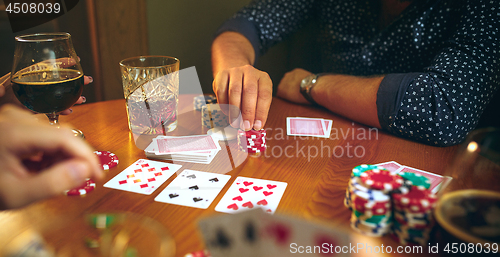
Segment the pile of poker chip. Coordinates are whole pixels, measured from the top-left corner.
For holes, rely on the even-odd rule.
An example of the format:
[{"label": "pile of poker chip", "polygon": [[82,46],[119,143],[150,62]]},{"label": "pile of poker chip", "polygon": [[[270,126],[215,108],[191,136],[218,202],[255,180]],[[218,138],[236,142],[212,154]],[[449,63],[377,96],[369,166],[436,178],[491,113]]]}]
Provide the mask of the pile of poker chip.
[{"label": "pile of poker chip", "polygon": [[201,95],[194,97],[193,103],[194,109],[195,110],[200,111],[203,109],[201,108],[205,106],[208,104],[212,104],[217,103],[217,100],[215,96],[209,95]]},{"label": "pile of poker chip", "polygon": [[258,130],[253,130],[245,131],[240,129],[237,136],[238,144],[240,150],[249,153],[258,153],[263,152],[267,149],[266,138],[266,132],[264,129]]},{"label": "pile of poker chip", "polygon": [[429,235],[434,223],[432,214],[437,198],[429,189],[430,181],[422,175],[406,172],[398,173],[389,171],[381,167],[364,164],[353,168],[344,200],[344,204],[352,211],[350,222],[352,229],[362,234],[375,237],[379,237],[391,233],[395,240],[404,245],[425,245],[429,239]]},{"label": "pile of poker chip", "polygon": [[228,118],[222,111],[219,105],[217,104],[208,104],[204,106],[203,106],[201,110],[202,113],[201,118],[202,126],[210,128],[224,128],[230,125],[228,119]]}]

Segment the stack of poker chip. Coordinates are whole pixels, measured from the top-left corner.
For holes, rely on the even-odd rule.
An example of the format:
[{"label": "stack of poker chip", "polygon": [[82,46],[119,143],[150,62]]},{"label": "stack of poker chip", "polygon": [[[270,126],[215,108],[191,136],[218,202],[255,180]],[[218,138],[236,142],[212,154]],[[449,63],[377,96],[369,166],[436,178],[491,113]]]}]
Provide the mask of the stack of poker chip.
[{"label": "stack of poker chip", "polygon": [[267,147],[266,140],[266,132],[264,129],[258,130],[259,131],[253,130],[245,131],[240,129],[239,131],[238,129],[238,137],[237,135],[239,149],[248,153],[257,153],[264,152]]},{"label": "stack of poker chip", "polygon": [[394,219],[393,236],[401,244],[408,245],[412,244],[425,245],[429,239],[430,233],[434,225],[434,221],[432,211],[437,201],[437,197],[429,189],[430,185],[430,181],[426,178],[418,174],[410,173],[402,173],[401,176],[407,181],[405,182],[411,185],[409,188],[393,194]]},{"label": "stack of poker chip", "polygon": [[202,110],[202,107],[207,106],[205,105],[210,104],[217,103],[217,100],[215,96],[209,95],[198,95],[200,96],[196,96],[193,101],[193,105],[195,110],[200,111]]},{"label": "stack of poker chip", "polygon": [[208,104],[204,106],[203,106],[201,110],[202,114],[201,116],[202,126],[210,128],[224,128],[230,125],[228,119],[228,118],[222,111],[219,105],[217,104]]},{"label": "stack of poker chip", "polygon": [[377,166],[364,164],[353,168],[351,176],[343,203],[352,211],[351,218],[351,226],[356,232],[371,236],[381,236],[392,231],[392,237],[402,245],[426,245],[434,223],[432,212],[437,200],[436,196],[430,191],[430,181],[422,175],[408,172],[394,173]]},{"label": "stack of poker chip", "polygon": [[360,165],[353,169],[346,193],[344,203],[352,212],[350,222],[352,228],[356,231],[365,235],[377,237],[382,236],[390,232],[393,221],[391,199],[390,193],[398,189],[404,184],[404,180],[398,175],[389,171],[374,165]]}]

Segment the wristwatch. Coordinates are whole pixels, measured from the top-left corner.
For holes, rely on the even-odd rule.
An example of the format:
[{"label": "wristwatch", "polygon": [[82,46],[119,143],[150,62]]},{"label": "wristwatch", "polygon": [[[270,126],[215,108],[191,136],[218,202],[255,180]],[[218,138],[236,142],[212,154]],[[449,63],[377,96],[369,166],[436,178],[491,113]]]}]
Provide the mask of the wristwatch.
[{"label": "wristwatch", "polygon": [[319,105],[314,100],[311,95],[311,91],[314,86],[316,85],[317,80],[321,74],[311,74],[303,79],[301,82],[300,87],[300,91],[305,98],[311,103],[314,105]]}]

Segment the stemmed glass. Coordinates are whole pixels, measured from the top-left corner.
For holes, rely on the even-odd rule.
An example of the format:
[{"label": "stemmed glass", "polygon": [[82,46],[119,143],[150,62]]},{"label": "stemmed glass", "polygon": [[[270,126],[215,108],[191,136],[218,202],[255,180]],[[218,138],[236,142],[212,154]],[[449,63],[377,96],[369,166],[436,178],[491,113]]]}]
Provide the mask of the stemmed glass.
[{"label": "stemmed glass", "polygon": [[[70,34],[66,33],[40,33],[19,36],[15,38],[16,42],[12,72],[11,73],[11,80],[14,92],[19,101],[25,106],[34,112],[46,114],[49,120],[52,125],[59,126],[58,113],[69,108],[77,102],[83,90],[84,80],[83,71],[73,46]],[[76,136],[83,136],[82,132],[78,130],[73,130]]]}]

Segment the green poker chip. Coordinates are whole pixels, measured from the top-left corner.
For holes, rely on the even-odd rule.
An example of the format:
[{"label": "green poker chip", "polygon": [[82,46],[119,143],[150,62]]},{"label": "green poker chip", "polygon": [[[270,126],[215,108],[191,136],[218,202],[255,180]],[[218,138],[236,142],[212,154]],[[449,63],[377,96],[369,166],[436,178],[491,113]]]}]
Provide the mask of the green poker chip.
[{"label": "green poker chip", "polygon": [[363,220],[364,222],[374,224],[378,224],[383,223],[383,224],[387,223],[391,221],[391,216],[393,215],[375,215],[369,216],[369,218],[363,213],[356,210],[353,210],[354,215],[359,219]]},{"label": "green poker chip", "polygon": [[89,221],[92,227],[99,229],[103,229],[110,228],[117,220],[117,219],[116,215],[110,214],[93,214],[88,216],[89,220]]},{"label": "green poker chip", "polygon": [[374,165],[363,164],[358,166],[357,166],[352,169],[352,176],[359,177],[360,177],[361,174],[369,170],[380,169],[384,169]]},{"label": "green poker chip", "polygon": [[429,189],[431,185],[430,180],[424,176],[422,175],[410,172],[402,172],[398,174],[405,179],[407,184],[408,184],[419,187],[424,187],[425,189]]}]

